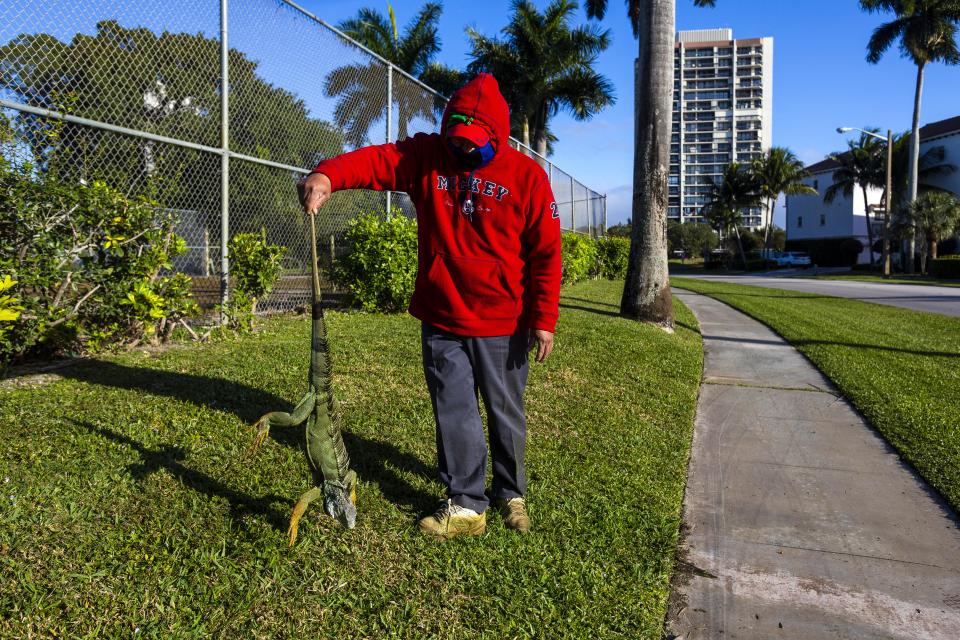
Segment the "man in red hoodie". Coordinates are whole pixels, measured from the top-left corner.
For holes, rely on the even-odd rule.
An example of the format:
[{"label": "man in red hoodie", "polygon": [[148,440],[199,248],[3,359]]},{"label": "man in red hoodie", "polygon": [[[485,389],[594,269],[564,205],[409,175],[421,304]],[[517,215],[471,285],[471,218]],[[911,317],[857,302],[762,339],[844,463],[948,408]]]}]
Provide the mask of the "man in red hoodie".
[{"label": "man in red hoodie", "polygon": [[[485,512],[492,499],[508,527],[525,533],[531,526],[525,507],[526,476],[524,463],[526,428],[523,401],[528,369],[527,351],[536,345],[536,361],[541,362],[551,353],[557,316],[561,275],[559,216],[547,175],[534,161],[509,146],[509,109],[492,74],[480,74],[453,95],[444,113],[439,134],[419,134],[397,143],[365,147],[321,162],[300,185],[302,207],[309,213],[324,205],[333,191],[358,188],[407,192],[416,206],[418,225],[418,272],[409,312],[422,321],[422,349],[425,374],[436,418],[439,475],[449,495],[436,512],[419,520],[420,531],[441,538],[484,533]],[[485,492],[486,444],[478,404],[478,391],[487,409],[493,476],[489,497]]]}]

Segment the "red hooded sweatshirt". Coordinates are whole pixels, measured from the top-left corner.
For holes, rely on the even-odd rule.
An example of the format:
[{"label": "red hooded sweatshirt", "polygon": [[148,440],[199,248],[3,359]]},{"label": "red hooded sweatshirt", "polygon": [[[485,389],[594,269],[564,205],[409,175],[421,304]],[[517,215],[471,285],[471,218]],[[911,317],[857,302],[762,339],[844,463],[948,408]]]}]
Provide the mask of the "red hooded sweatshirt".
[{"label": "red hooded sweatshirt", "polygon": [[[326,160],[313,170],[329,177],[333,191],[356,188],[407,192],[416,206],[418,225],[418,273],[409,312],[421,320],[453,334],[475,337],[509,335],[526,328],[554,331],[558,315],[561,268],[559,216],[547,175],[534,160],[509,147],[509,109],[492,74],[480,74],[454,94],[444,112],[440,134],[419,134],[394,144],[370,146]],[[448,148],[445,136],[451,113],[472,117],[489,131],[496,154],[488,164],[472,172],[462,168]]]}]

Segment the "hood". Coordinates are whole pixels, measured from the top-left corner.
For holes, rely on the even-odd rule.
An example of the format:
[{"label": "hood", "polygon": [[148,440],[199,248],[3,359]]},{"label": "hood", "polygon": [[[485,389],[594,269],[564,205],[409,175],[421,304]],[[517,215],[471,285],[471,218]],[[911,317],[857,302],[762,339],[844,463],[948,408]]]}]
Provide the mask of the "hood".
[{"label": "hood", "polygon": [[441,124],[441,135],[446,136],[449,118],[453,114],[460,114],[475,118],[476,121],[482,124],[489,130],[497,153],[508,145],[510,121],[509,109],[505,99],[500,92],[497,80],[490,73],[481,73],[453,94],[444,111]]}]

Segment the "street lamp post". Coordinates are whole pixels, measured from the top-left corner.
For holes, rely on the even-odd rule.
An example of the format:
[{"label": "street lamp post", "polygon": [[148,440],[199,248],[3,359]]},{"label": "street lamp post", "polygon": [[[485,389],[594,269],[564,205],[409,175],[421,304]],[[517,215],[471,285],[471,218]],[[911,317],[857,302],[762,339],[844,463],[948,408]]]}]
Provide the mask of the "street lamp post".
[{"label": "street lamp post", "polygon": [[[876,133],[853,127],[838,127],[837,132],[842,134],[852,131],[857,131],[869,136],[885,141],[887,146],[885,203],[882,246],[882,278],[890,278],[891,272],[890,247],[890,232],[892,209],[892,174],[893,152],[893,141],[892,130],[888,130],[886,138]],[[874,249],[870,247],[871,254]]]}]

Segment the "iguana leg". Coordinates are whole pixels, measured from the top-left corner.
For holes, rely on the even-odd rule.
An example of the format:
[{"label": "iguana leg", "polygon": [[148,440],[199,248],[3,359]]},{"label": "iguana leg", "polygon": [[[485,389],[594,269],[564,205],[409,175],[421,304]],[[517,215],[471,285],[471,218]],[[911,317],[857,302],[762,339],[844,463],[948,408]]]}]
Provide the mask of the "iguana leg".
[{"label": "iguana leg", "polygon": [[311,502],[323,494],[323,490],[319,487],[313,487],[303,494],[293,508],[288,529],[289,547],[293,547],[297,539],[299,522]]},{"label": "iguana leg", "polygon": [[291,413],[283,412],[271,412],[264,415],[255,423],[257,430],[252,443],[248,451],[249,456],[255,455],[260,447],[267,437],[271,426],[282,427],[298,426],[306,421],[315,407],[316,397],[312,390],[300,402]]}]

